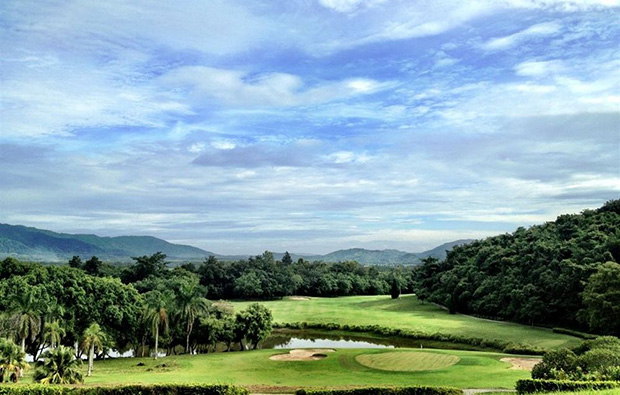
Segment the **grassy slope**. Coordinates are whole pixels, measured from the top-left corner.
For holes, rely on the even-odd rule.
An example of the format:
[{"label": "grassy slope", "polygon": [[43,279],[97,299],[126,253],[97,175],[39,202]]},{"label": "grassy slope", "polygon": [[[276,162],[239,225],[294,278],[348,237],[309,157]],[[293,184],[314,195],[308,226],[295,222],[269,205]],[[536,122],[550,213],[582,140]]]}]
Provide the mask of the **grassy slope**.
[{"label": "grassy slope", "polygon": [[[309,300],[291,300],[287,298],[279,301],[260,302],[273,311],[275,322],[289,322],[334,323],[356,325],[377,325],[419,331],[429,333],[442,333],[470,337],[505,340],[510,342],[526,344],[542,348],[574,347],[580,343],[580,339],[571,336],[553,333],[551,330],[531,327],[518,324],[486,320],[463,315],[452,315],[432,304],[420,302],[414,295],[405,295],[394,301],[388,296],[359,296],[335,298],[313,298]],[[236,310],[245,308],[250,302],[233,302]]]},{"label": "grassy slope", "polygon": [[[137,383],[187,382],[194,383],[232,383],[256,388],[262,386],[310,387],[315,386],[337,387],[387,385],[403,386],[408,385],[445,385],[466,388],[514,388],[516,380],[529,377],[529,372],[509,369],[510,364],[499,361],[505,354],[465,351],[445,351],[424,349],[428,352],[456,355],[460,358],[458,363],[449,367],[436,370],[419,372],[389,372],[368,368],[356,362],[355,358],[358,354],[387,352],[385,350],[369,349],[365,350],[351,349],[340,349],[321,360],[295,362],[270,360],[268,356],[286,351],[280,350],[264,350],[189,356],[185,355],[162,358],[156,361],[145,358],[129,358],[95,362],[94,375],[86,379],[86,385],[99,385]],[[167,368],[158,368],[154,366],[166,363]],[[141,361],[147,366],[136,366]]]}]

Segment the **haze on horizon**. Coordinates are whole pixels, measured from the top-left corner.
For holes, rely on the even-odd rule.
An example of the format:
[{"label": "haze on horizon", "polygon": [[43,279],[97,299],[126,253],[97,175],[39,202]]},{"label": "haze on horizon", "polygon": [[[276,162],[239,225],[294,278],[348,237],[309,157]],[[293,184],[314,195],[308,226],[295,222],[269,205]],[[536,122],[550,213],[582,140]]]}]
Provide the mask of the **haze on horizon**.
[{"label": "haze on horizon", "polygon": [[606,201],[620,196],[620,111],[619,0],[392,1],[388,0],[220,1],[107,1],[103,2],[6,0],[0,3],[1,118],[0,123],[0,221],[71,233],[92,233],[102,236],[149,235],[225,254],[256,254],[265,250],[317,253],[355,247],[419,252],[453,240],[488,236],[551,220],[558,215],[599,207]]}]

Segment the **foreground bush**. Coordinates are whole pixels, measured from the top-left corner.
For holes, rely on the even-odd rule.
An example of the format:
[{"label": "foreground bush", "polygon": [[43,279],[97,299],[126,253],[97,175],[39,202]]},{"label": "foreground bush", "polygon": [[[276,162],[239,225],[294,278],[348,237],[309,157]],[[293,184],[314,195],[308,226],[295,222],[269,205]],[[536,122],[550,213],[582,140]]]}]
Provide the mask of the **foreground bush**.
[{"label": "foreground bush", "polygon": [[556,380],[521,379],[517,381],[516,387],[517,393],[522,394],[540,392],[565,391],[597,390],[620,388],[620,382],[616,381],[578,381]]},{"label": "foreground bush", "polygon": [[448,387],[438,387],[416,386],[414,387],[391,388],[389,387],[372,387],[355,389],[339,390],[298,390],[295,395],[462,395],[462,391],[459,389]]},{"label": "foreground bush", "polygon": [[134,385],[111,387],[69,387],[50,385],[42,385],[37,384],[33,385],[0,387],[0,395],[109,395],[246,395],[250,393],[247,389],[231,385],[184,385],[173,384],[151,385]]}]

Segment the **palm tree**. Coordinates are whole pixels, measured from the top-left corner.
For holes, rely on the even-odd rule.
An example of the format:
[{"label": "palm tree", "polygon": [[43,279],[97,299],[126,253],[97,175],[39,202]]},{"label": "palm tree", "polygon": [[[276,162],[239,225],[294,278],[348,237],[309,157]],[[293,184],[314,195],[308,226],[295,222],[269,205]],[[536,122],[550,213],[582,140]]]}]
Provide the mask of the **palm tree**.
[{"label": "palm tree", "polygon": [[11,327],[16,333],[21,342],[21,352],[25,352],[25,342],[29,336],[33,341],[41,329],[41,318],[34,287],[32,287],[28,290],[18,294],[13,299],[11,304],[9,320]]},{"label": "palm tree", "polygon": [[146,298],[147,301],[143,313],[143,317],[151,328],[155,339],[155,355],[154,359],[158,359],[158,351],[159,331],[162,327],[164,332],[167,332],[169,327],[168,307],[171,299],[169,295],[160,293],[159,291],[150,291]]},{"label": "palm tree", "polygon": [[29,364],[26,361],[26,357],[24,352],[20,351],[20,347],[18,346],[10,340],[0,338],[0,369],[2,373],[0,377],[0,382],[4,381],[6,375],[13,371],[12,379],[13,377],[16,383],[19,377],[23,376],[23,370],[29,368]]},{"label": "palm tree", "polygon": [[206,315],[210,306],[210,302],[205,298],[201,296],[200,289],[196,282],[182,284],[177,295],[177,307],[179,316],[186,324],[186,353],[190,353],[190,338],[196,318],[201,315]]},{"label": "palm tree", "polygon": [[80,369],[82,362],[80,359],[76,359],[72,348],[63,346],[45,351],[42,355],[43,360],[36,363],[36,369],[34,379],[40,383],[51,384],[74,384],[83,382],[83,376]]},{"label": "palm tree", "polygon": [[44,327],[43,336],[44,341],[48,342],[51,348],[56,348],[60,343],[61,338],[66,335],[65,329],[61,327],[58,321],[49,322],[45,323]]},{"label": "palm tree", "polygon": [[103,344],[106,340],[106,335],[98,323],[93,323],[86,329],[83,335],[82,347],[84,350],[88,350],[88,369],[87,376],[90,376],[93,368],[93,363],[95,347],[101,349],[103,346]]}]

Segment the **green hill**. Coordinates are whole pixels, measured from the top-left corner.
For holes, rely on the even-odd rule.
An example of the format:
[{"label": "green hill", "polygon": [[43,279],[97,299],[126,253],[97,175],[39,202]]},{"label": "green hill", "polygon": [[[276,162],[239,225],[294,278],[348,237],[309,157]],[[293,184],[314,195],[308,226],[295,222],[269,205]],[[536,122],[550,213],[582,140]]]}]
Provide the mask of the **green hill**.
[{"label": "green hill", "polygon": [[453,248],[442,262],[429,262],[416,269],[417,293],[419,297],[446,306],[452,311],[530,324],[538,324],[569,327],[616,335],[620,334],[620,243],[620,200],[614,200],[595,210],[586,210],[579,214],[560,215],[555,221],[527,228],[520,228],[511,234],[503,234]]},{"label": "green hill", "polygon": [[213,253],[195,247],[170,243],[164,240],[149,236],[100,237],[95,235],[55,233],[51,231],[17,225],[0,224],[0,257],[12,256],[22,259],[51,262],[64,261],[75,255],[86,257],[95,255],[102,259],[109,260],[128,260],[133,256],[150,255],[158,251],[164,252],[171,260],[200,259],[207,257]]}]

